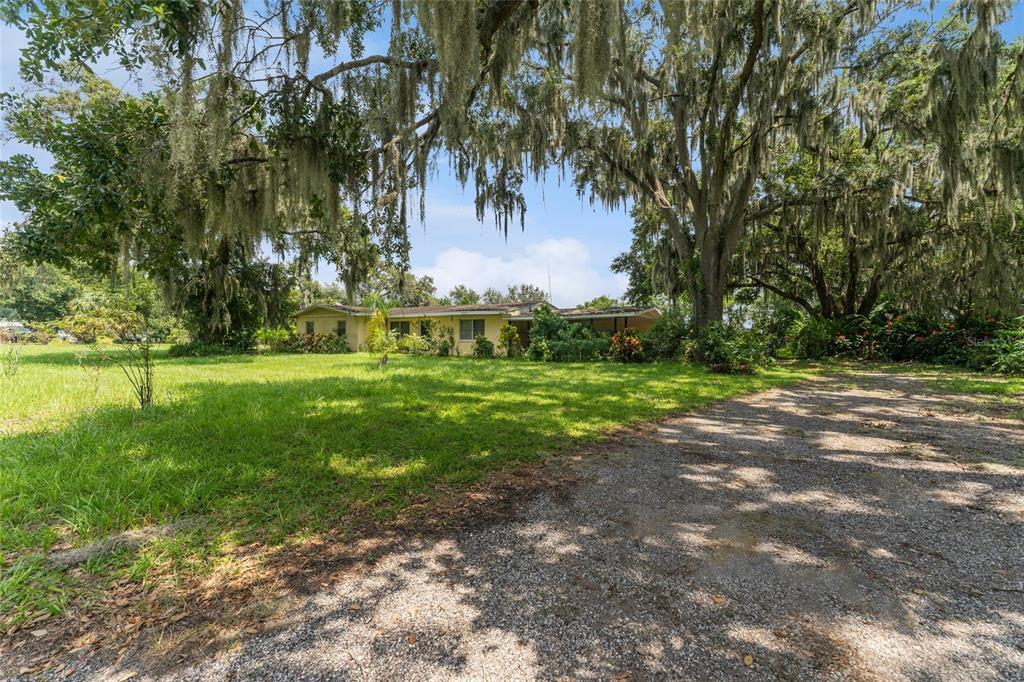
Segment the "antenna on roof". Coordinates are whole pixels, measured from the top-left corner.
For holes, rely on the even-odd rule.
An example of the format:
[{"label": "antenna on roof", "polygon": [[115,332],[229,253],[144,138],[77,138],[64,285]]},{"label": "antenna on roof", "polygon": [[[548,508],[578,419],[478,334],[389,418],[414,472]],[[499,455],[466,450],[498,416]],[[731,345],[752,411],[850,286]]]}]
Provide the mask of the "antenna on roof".
[{"label": "antenna on roof", "polygon": [[549,290],[549,297],[548,302],[550,303],[553,297],[551,280],[550,265],[550,257],[547,260],[547,270]]}]

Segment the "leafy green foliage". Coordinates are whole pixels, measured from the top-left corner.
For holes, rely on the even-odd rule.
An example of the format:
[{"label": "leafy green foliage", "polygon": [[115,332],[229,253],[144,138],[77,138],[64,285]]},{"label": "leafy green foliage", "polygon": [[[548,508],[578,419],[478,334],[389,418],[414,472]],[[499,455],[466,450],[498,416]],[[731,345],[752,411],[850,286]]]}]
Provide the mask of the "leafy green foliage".
[{"label": "leafy green foliage", "polygon": [[370,271],[367,278],[358,286],[358,295],[362,305],[366,305],[370,300],[383,302],[387,307],[425,306],[436,302],[436,288],[432,278],[428,276],[418,277],[412,273],[395,266],[382,263],[378,263],[376,268]]},{"label": "leafy green foliage", "polygon": [[200,340],[191,340],[183,343],[173,344],[168,348],[168,356],[174,358],[193,358],[244,354],[253,352],[252,346],[236,346],[223,342],[219,343],[207,342]]},{"label": "leafy green foliage", "polygon": [[417,334],[408,334],[401,337],[398,341],[397,348],[399,352],[415,355],[423,355],[430,354],[434,349],[434,339],[430,336],[421,336]]},{"label": "leafy green foliage", "polygon": [[530,345],[527,350],[527,356],[533,360],[564,362],[594,361],[606,358],[609,350],[610,339],[608,335],[596,332],[588,326],[570,322],[558,315],[546,304],[533,311],[533,321],[530,333]]},{"label": "leafy green foliage", "polygon": [[820,359],[838,354],[841,349],[840,342],[844,340],[848,326],[841,321],[816,317],[804,317],[795,322],[789,331],[789,347],[796,357],[811,359]]},{"label": "leafy green foliage", "polygon": [[524,284],[511,285],[503,292],[494,288],[489,288],[485,290],[481,298],[482,302],[488,304],[540,303],[546,301],[548,297],[547,292],[535,285],[523,283]]},{"label": "leafy green foliage", "polygon": [[1003,322],[994,318],[980,319],[971,317],[952,322],[921,315],[902,314],[888,307],[880,307],[871,317],[853,316],[836,319],[804,318],[795,322],[789,333],[789,348],[797,357],[816,359],[828,357],[840,357],[876,360],[908,361],[965,366],[982,370],[1007,373],[1019,373],[1024,326],[1024,318]]},{"label": "leafy green foliage", "polygon": [[495,347],[493,342],[485,336],[481,335],[475,336],[472,353],[474,357],[481,358],[494,358],[495,354]]},{"label": "leafy green foliage", "polygon": [[367,345],[370,352],[382,358],[387,358],[389,354],[397,352],[399,339],[397,331],[390,329],[386,313],[382,310],[376,310],[367,324]]},{"label": "leafy green foliage", "polygon": [[581,308],[595,308],[600,309],[620,306],[623,304],[617,299],[611,298],[606,295],[602,295],[585,302],[576,307]]},{"label": "leafy green foliage", "polygon": [[522,349],[519,331],[512,323],[505,322],[499,330],[498,350],[503,355],[509,358],[518,358],[522,353]]},{"label": "leafy green foliage", "polygon": [[333,333],[297,334],[297,342],[295,352],[310,354],[330,354],[345,353],[349,351],[348,343],[345,336],[339,336]]},{"label": "leafy green foliage", "polygon": [[671,360],[678,359],[682,353],[684,341],[692,336],[692,328],[684,316],[677,311],[667,311],[656,320],[652,326],[640,335],[646,357],[651,360]]},{"label": "leafy green foliage", "polygon": [[18,263],[0,278],[0,308],[6,311],[0,317],[35,322],[45,322],[62,317],[68,313],[69,304],[81,295],[84,285],[80,280],[64,270],[48,264],[43,264],[34,266]]},{"label": "leafy green foliage", "polygon": [[748,330],[719,323],[708,325],[697,330],[695,337],[686,343],[684,355],[687,360],[704,364],[716,373],[737,374],[749,374],[770,364],[772,360],[765,337],[755,330]]},{"label": "leafy green foliage", "polygon": [[448,303],[452,305],[472,305],[480,303],[480,294],[467,286],[459,284],[452,288],[447,297]]},{"label": "leafy green foliage", "polygon": [[344,353],[349,351],[348,343],[346,337],[331,333],[298,334],[293,326],[286,328],[267,328],[261,329],[255,334],[258,344],[255,350],[259,352],[268,351],[273,353],[332,354]]}]

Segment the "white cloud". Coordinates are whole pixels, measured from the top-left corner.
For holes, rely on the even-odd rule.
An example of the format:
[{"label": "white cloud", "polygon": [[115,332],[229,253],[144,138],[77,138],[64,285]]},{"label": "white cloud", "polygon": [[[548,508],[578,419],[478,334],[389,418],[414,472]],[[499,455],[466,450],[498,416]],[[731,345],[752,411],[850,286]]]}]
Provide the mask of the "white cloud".
[{"label": "white cloud", "polygon": [[464,284],[480,292],[489,287],[503,289],[512,284],[529,283],[548,291],[549,272],[553,303],[559,306],[572,306],[602,294],[617,296],[624,292],[626,277],[606,271],[600,273],[592,263],[589,248],[576,238],[553,238],[527,244],[522,250],[505,255],[493,256],[456,247],[439,252],[431,266],[412,268],[418,276],[428,275],[433,278],[439,293],[446,293],[457,284]]}]

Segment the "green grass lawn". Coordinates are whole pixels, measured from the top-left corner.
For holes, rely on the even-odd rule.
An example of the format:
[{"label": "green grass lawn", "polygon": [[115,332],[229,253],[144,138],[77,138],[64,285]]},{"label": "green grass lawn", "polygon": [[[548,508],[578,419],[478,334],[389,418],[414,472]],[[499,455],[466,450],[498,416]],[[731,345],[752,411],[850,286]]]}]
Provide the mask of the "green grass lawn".
[{"label": "green grass lawn", "polygon": [[90,368],[74,347],[27,347],[18,372],[0,387],[0,620],[30,618],[43,609],[58,613],[76,588],[76,578],[44,568],[41,560],[51,548],[81,545],[119,531],[195,516],[204,522],[198,529],[85,567],[93,578],[126,574],[141,580],[154,571],[204,572],[238,542],[283,543],[346,524],[356,513],[386,519],[415,500],[459,487],[509,463],[529,461],[578,442],[599,439],[615,429],[721,399],[802,379],[809,370],[777,367],[754,376],[723,376],[685,365],[553,364],[396,356],[382,372],[370,355],[233,357],[179,360],[159,355],[155,372],[156,404],[144,413],[133,407],[130,386],[117,367]]}]

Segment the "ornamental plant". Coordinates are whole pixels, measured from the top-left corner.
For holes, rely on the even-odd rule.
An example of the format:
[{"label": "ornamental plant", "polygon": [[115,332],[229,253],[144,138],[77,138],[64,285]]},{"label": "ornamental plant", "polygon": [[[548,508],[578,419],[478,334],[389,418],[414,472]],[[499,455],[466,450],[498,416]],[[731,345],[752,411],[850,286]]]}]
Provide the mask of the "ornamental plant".
[{"label": "ornamental plant", "polygon": [[635,331],[631,328],[625,328],[612,336],[609,354],[612,359],[621,362],[639,362],[643,360],[643,346]]},{"label": "ornamental plant", "polygon": [[499,331],[498,350],[504,355],[509,358],[514,358],[519,357],[522,353],[522,348],[520,342],[520,338],[518,329],[510,323],[506,322],[502,326]]}]

